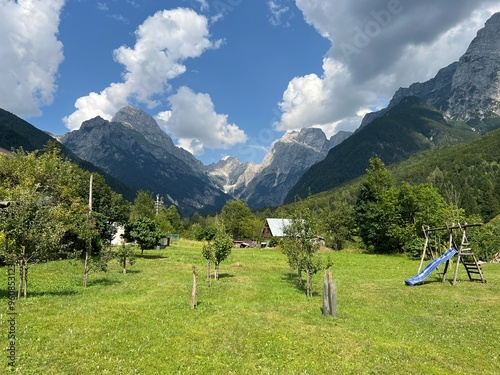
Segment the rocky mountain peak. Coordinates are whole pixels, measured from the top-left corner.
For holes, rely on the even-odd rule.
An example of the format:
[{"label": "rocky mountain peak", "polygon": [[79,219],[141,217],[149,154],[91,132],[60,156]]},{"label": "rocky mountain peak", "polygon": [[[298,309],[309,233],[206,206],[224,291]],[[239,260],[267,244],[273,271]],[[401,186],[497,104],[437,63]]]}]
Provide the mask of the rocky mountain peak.
[{"label": "rocky mountain peak", "polygon": [[175,156],[187,164],[194,172],[200,176],[204,174],[204,165],[190,153],[183,149],[176,146],[172,140],[160,127],[154,118],[149,114],[138,108],[127,106],[119,110],[112,119],[112,122],[119,122],[125,126],[129,126],[143,135],[147,141],[159,147],[164,151]]},{"label": "rocky mountain peak", "polygon": [[452,94],[449,100],[449,108],[446,114],[454,119],[465,121],[480,121],[488,117],[500,116],[500,13],[495,13],[486,23],[484,28],[478,31],[477,35],[471,43],[465,54],[461,57],[452,81]]},{"label": "rocky mountain peak", "polygon": [[111,120],[113,122],[119,122],[130,126],[135,130],[144,135],[147,140],[152,143],[161,146],[166,146],[170,149],[175,147],[170,137],[162,131],[160,127],[152,116],[138,108],[127,106],[120,109]]},{"label": "rocky mountain peak", "polygon": [[416,96],[443,112],[448,118],[474,124],[488,118],[500,116],[500,13],[496,13],[488,20],[471,43],[465,53],[459,60],[440,70],[434,78],[422,83],[415,83],[406,88],[400,88],[395,94],[387,108],[366,115],[361,124],[360,128],[385,114],[405,97]]},{"label": "rocky mountain peak", "polygon": [[94,128],[103,124],[108,123],[108,121],[99,116],[96,117],[86,121],[81,124],[80,130],[87,131],[88,131]]}]

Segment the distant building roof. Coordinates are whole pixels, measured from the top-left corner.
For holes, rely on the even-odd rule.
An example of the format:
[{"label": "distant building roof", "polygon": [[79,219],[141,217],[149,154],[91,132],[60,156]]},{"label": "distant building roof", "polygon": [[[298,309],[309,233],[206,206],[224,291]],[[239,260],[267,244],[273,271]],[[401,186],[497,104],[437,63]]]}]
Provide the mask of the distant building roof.
[{"label": "distant building roof", "polygon": [[276,218],[267,218],[266,221],[266,225],[264,229],[265,233],[267,229],[271,233],[269,233],[271,237],[283,237],[285,236],[284,231],[284,229],[292,224],[292,220],[290,219]]}]

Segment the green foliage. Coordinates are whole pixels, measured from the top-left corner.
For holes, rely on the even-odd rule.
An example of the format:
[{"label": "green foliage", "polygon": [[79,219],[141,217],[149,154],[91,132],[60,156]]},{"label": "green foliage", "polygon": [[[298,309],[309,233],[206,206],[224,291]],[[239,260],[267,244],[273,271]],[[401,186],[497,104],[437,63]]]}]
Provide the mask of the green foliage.
[{"label": "green foliage", "polygon": [[335,147],[330,151],[325,159],[310,168],[287,195],[285,202],[292,202],[295,196],[305,197],[311,192],[315,194],[338,187],[363,175],[371,158],[378,157],[387,165],[404,160],[420,152],[445,145],[454,145],[465,142],[469,142],[478,137],[478,133],[465,124],[450,124],[437,109],[430,106],[425,101],[415,97],[406,97],[383,116],[360,129],[339,145]]},{"label": "green foliage", "polygon": [[161,238],[161,234],[155,221],[147,217],[140,217],[128,223],[125,228],[125,236],[127,240],[132,241],[137,241],[138,244],[141,250],[141,255],[145,249],[151,249],[155,248]]},{"label": "green foliage", "polygon": [[319,249],[319,245],[315,240],[317,237],[317,226],[313,216],[303,201],[296,205],[296,211],[291,215],[291,223],[284,228],[283,231],[285,236],[282,241],[282,251],[287,257],[291,269],[297,269],[299,286],[302,287],[302,271],[306,271],[306,293],[307,297],[312,297],[312,276],[319,271],[320,265],[314,255]]},{"label": "green foliage", "polygon": [[172,227],[174,232],[177,233],[181,232],[183,228],[181,218],[176,206],[172,205],[171,204],[166,211],[166,217],[167,219],[170,223]]},{"label": "green foliage", "polygon": [[24,296],[27,297],[28,270],[32,264],[45,261],[63,256],[68,252],[77,250],[70,238],[81,239],[92,230],[87,220],[88,211],[80,189],[85,180],[85,173],[61,156],[58,148],[52,147],[45,154],[27,153],[21,150],[10,155],[0,155],[0,192],[3,198],[13,202],[8,210],[9,216],[0,223],[0,228],[9,239],[9,249],[2,254],[9,262],[18,264],[20,268],[20,278],[19,286],[24,288]]},{"label": "green foliage", "polygon": [[212,240],[207,243],[203,245],[202,252],[203,257],[209,262],[213,262],[215,266],[215,279],[218,280],[219,271],[219,267],[220,263],[227,259],[231,252],[233,245],[233,241],[231,236],[226,233],[226,229],[222,223],[218,223],[215,234]]},{"label": "green foliage", "polygon": [[361,237],[368,248],[378,253],[389,253],[393,252],[414,253],[421,244],[418,239],[423,225],[432,226],[442,225],[450,219],[451,211],[435,188],[427,184],[412,186],[406,182],[397,187],[390,173],[380,160],[372,159],[366,176],[360,187],[355,212],[355,218]]},{"label": "green foliage", "polygon": [[258,219],[255,216],[249,208],[247,204],[244,200],[229,200],[222,209],[220,217],[221,220],[224,224],[228,233],[235,239],[254,239],[260,236],[262,228],[262,222]]},{"label": "green foliage", "polygon": [[122,272],[125,273],[127,272],[127,261],[130,266],[135,264],[136,259],[134,246],[127,245],[123,242],[121,245],[116,248],[114,252],[114,256],[117,258],[118,262],[122,268]]},{"label": "green foliage", "polygon": [[163,236],[166,236],[173,233],[178,233],[182,231],[183,227],[181,219],[176,207],[172,205],[167,209],[163,204],[159,209],[157,215],[155,215],[154,219],[157,224],[159,229]]},{"label": "green foliage", "polygon": [[471,228],[468,231],[468,239],[476,256],[481,260],[487,262],[491,260],[494,255],[500,252],[500,215],[499,215],[484,226]]},{"label": "green foliage", "polygon": [[398,181],[406,181],[411,184],[429,183],[436,188],[449,204],[463,208],[468,216],[474,214],[481,216],[483,221],[487,221],[500,214],[500,149],[498,145],[500,141],[500,129],[497,129],[470,143],[449,147],[438,148],[415,156],[393,167],[393,174]]},{"label": "green foliage", "polygon": [[151,193],[142,190],[138,191],[130,210],[130,220],[133,221],[139,218],[148,218],[154,220],[156,212],[155,209],[155,203]]},{"label": "green foliage", "polygon": [[334,202],[333,207],[324,208],[320,214],[323,232],[329,234],[327,239],[331,247],[335,250],[341,250],[343,247],[345,242],[352,240],[352,233],[355,227],[353,206],[345,201]]}]

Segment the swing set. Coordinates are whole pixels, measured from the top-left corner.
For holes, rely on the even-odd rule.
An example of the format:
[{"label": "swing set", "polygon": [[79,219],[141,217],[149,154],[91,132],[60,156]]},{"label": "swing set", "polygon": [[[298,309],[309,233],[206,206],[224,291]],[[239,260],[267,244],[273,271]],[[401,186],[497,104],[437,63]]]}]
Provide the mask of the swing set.
[{"label": "swing set", "polygon": [[[466,224],[461,224],[443,227],[433,228],[422,226],[425,242],[417,275],[409,279],[405,280],[405,284],[412,286],[420,283],[424,280],[435,270],[440,277],[442,282],[445,282],[447,273],[450,266],[451,259],[456,255],[458,256],[455,266],[452,285],[456,285],[459,265],[461,262],[465,268],[470,281],[478,281],[486,284],[480,264],[471,247],[467,238],[467,228],[481,226],[482,224]],[[443,231],[448,233],[447,251],[443,252],[445,248],[442,236]],[[430,256],[432,260],[429,264],[422,268],[426,256]],[[460,237],[460,244],[458,247],[455,238]],[[443,272],[437,268],[442,265],[444,265]]]}]

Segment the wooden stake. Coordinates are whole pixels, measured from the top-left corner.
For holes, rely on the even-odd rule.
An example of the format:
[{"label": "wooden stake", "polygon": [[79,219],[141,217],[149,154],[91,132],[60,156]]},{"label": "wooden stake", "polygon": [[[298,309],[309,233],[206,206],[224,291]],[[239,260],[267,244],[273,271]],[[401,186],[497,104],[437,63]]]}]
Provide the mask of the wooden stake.
[{"label": "wooden stake", "polygon": [[328,274],[329,297],[330,311],[330,315],[336,317],[337,315],[337,295],[336,284],[332,277],[332,273],[331,270]]},{"label": "wooden stake", "polygon": [[328,278],[327,273],[325,270],[324,274],[323,283],[323,315],[325,316],[330,315],[329,293]]},{"label": "wooden stake", "polygon": [[197,277],[196,268],[193,264],[192,268],[193,276],[193,286],[191,300],[191,304],[190,306],[192,311],[196,306],[197,304]]}]

